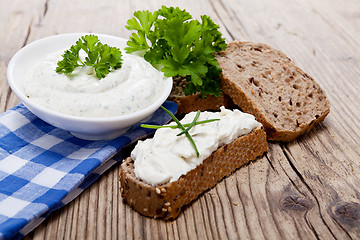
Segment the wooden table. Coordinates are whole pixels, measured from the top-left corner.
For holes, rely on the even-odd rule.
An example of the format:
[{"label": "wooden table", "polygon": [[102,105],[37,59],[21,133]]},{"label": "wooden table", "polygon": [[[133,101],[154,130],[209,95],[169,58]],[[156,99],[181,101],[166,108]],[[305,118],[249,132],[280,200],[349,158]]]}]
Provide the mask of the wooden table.
[{"label": "wooden table", "polygon": [[242,168],[194,201],[175,221],[167,222],[143,217],[124,204],[120,196],[118,180],[119,166],[114,167],[103,175],[98,181],[67,206],[53,214],[25,239],[223,239],[360,239],[360,66],[360,0],[218,0],[152,1],[130,0],[80,0],[76,1],[34,0],[0,0],[0,112],[5,111],[19,103],[7,84],[6,71],[8,63],[13,54],[25,45],[37,39],[55,34],[71,32],[96,32],[128,38],[130,33],[124,26],[135,10],[157,10],[162,4],[178,6],[186,9],[196,18],[203,14],[210,15],[219,26],[228,42],[234,39],[264,42],[283,51],[303,69],[317,80],[326,92],[331,103],[331,112],[324,122],[313,129],[310,133],[291,143],[269,143],[269,150],[267,154],[253,163]]}]

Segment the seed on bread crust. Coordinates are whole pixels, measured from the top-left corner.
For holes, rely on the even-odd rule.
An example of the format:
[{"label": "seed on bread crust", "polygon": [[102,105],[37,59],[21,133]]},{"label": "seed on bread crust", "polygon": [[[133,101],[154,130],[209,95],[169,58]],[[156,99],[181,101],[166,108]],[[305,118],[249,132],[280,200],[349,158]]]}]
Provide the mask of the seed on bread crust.
[{"label": "seed on bread crust", "polygon": [[[208,189],[214,187],[218,181],[231,174],[238,168],[262,155],[267,149],[266,133],[262,127],[259,127],[248,134],[238,138],[231,143],[221,147],[194,169],[183,175],[177,181],[157,186],[153,186],[142,181],[135,176],[134,169],[134,161],[129,157],[121,164],[120,173],[120,182],[121,186],[124,190],[122,196],[126,202],[130,204],[133,209],[146,216],[165,219],[175,219],[179,214],[183,206],[188,204],[198,197],[202,193]],[[123,187],[126,181],[128,188]]]}]

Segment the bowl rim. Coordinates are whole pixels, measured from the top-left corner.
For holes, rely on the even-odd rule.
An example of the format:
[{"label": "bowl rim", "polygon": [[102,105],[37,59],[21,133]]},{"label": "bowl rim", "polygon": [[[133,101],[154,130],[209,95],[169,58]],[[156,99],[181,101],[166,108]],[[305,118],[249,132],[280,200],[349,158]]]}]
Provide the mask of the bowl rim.
[{"label": "bowl rim", "polygon": [[16,66],[17,62],[24,52],[32,47],[55,38],[80,36],[92,34],[97,36],[100,38],[109,38],[117,40],[127,41],[126,39],[119,37],[111,35],[95,33],[77,33],[68,33],[53,35],[36,40],[26,45],[16,52],[10,60],[7,69],[7,80],[9,85],[21,102],[26,106],[33,107],[45,113],[57,118],[61,118],[68,121],[74,121],[91,123],[102,122],[110,122],[123,121],[141,117],[144,115],[148,115],[156,111],[163,102],[165,102],[170,93],[172,89],[173,82],[171,77],[167,78],[165,76],[165,81],[164,88],[161,95],[157,100],[147,107],[137,111],[123,115],[106,117],[87,117],[75,116],[59,112],[52,109],[47,108],[35,102],[30,100],[18,86],[15,82],[13,76]]}]

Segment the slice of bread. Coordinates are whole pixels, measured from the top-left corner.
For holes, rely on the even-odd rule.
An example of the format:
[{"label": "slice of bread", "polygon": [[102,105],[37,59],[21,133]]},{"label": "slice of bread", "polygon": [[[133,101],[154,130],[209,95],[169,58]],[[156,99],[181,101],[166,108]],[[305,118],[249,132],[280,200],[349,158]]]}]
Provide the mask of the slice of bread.
[{"label": "slice of bread", "polygon": [[199,94],[177,96],[175,95],[169,95],[171,96],[167,99],[175,102],[178,104],[178,108],[177,115],[181,115],[186,114],[190,112],[200,110],[200,111],[213,110],[219,110],[221,106],[225,106],[227,108],[232,108],[234,105],[230,97],[222,93],[220,97],[210,96],[212,95],[205,97],[207,98],[202,98],[200,94],[198,93]]},{"label": "slice of bread", "polygon": [[288,142],[307,132],[316,124],[324,120],[330,111],[330,105],[325,93],[316,82],[299,68],[283,53],[267,45],[260,43],[234,41],[229,43],[227,49],[217,54],[217,59],[222,70],[222,89],[225,94],[229,95],[235,104],[239,106],[242,110],[255,116],[257,121],[262,123],[268,135],[268,140],[281,141]]},{"label": "slice of bread", "polygon": [[121,195],[132,208],[143,215],[156,218],[169,219],[173,219],[177,217],[183,206],[188,204],[194,200],[201,194],[208,189],[214,187],[218,181],[234,172],[238,168],[262,155],[268,149],[266,138],[266,133],[261,125],[251,132],[236,139],[232,142],[221,147],[204,160],[202,164],[191,170],[176,181],[156,186],[151,185],[144,182],[137,178],[134,173],[134,161],[129,157],[121,164],[120,173]]},{"label": "slice of bread", "polygon": [[222,93],[221,92],[221,96],[217,97],[210,95],[204,98],[202,98],[200,93],[195,94],[191,95],[185,95],[184,88],[186,83],[185,79],[179,78],[175,78],[174,81],[173,88],[168,99],[168,100],[176,102],[178,105],[178,109],[177,114],[180,115],[186,114],[190,112],[200,110],[200,111],[213,110],[219,110],[221,106],[225,106],[227,108],[232,108],[234,105],[230,97]]}]

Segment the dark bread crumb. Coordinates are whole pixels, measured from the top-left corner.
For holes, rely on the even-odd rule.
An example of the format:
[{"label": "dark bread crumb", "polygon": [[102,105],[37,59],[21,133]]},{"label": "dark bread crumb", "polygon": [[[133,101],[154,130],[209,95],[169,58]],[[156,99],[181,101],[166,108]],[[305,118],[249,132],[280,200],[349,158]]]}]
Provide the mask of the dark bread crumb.
[{"label": "dark bread crumb", "polygon": [[261,43],[243,42],[235,41],[228,44],[228,48],[217,55],[217,59],[222,70],[222,88],[224,93],[230,96],[234,103],[239,106],[242,110],[251,114],[255,115],[256,119],[263,124],[268,134],[268,139],[278,141],[291,141],[310,130],[312,126],[323,120],[330,111],[330,105],[324,92],[314,79],[300,69],[283,53],[267,45]]}]

